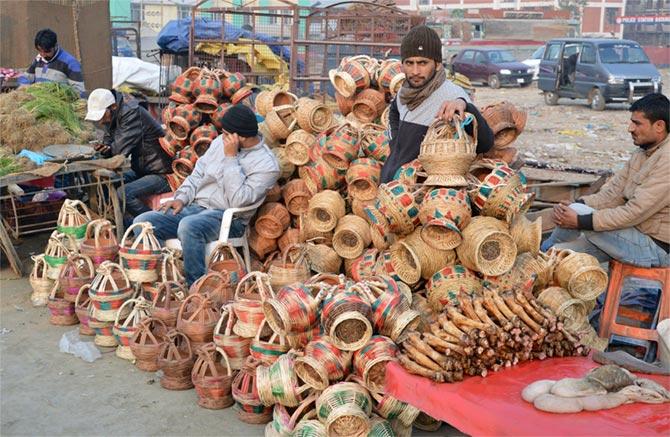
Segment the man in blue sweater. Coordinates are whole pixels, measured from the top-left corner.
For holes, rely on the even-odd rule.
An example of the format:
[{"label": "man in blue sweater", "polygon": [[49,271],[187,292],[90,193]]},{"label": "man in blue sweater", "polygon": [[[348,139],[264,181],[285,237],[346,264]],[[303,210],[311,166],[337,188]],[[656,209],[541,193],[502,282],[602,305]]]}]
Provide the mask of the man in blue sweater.
[{"label": "man in blue sweater", "polygon": [[28,85],[40,82],[54,82],[71,85],[82,97],[85,91],[81,66],[77,59],[58,45],[56,33],[49,29],[42,29],[37,33],[34,41],[38,54],[32,63],[28,68],[18,79],[19,85]]}]

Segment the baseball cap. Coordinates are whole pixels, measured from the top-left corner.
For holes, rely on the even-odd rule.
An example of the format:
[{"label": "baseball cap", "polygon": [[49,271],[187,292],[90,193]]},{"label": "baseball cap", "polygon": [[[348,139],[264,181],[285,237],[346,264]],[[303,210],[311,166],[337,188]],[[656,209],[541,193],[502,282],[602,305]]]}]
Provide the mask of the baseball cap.
[{"label": "baseball cap", "polygon": [[104,115],[107,108],[117,102],[113,94],[110,90],[102,88],[93,90],[88,98],[87,105],[87,112],[85,120],[92,121],[99,121]]}]

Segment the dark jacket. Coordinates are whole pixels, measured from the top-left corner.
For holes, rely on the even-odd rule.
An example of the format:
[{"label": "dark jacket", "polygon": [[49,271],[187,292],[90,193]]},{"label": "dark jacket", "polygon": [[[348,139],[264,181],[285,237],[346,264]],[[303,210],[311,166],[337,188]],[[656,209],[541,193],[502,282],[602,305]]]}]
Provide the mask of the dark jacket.
[{"label": "dark jacket", "polygon": [[121,93],[113,90],[116,99],[117,109],[112,115],[111,123],[105,127],[105,134],[102,142],[112,149],[106,154],[109,156],[121,154],[127,156],[131,156],[131,168],[139,176],[150,174],[164,174],[172,172],[171,165],[172,160],[163,150],[158,141],[164,134],[160,124],[151,116],[147,110],[140,106],[136,100],[125,99]]},{"label": "dark jacket", "polygon": [[[430,124],[434,121],[437,112],[445,101],[461,98],[466,101],[466,111],[474,115],[477,121],[477,153],[486,153],[493,147],[494,136],[492,131],[476,107],[470,102],[469,98],[463,89],[448,80],[415,109],[411,111],[396,97],[391,104],[389,119],[390,138],[390,154],[382,169],[381,182],[385,183],[393,179],[394,175],[401,166],[418,158],[421,144]],[[472,124],[465,127],[465,132],[472,136]]]}]

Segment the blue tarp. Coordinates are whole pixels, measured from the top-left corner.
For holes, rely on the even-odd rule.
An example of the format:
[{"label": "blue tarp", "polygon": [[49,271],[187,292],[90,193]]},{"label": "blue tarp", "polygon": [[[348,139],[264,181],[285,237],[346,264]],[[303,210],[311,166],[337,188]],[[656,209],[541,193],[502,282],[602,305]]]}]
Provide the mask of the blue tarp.
[{"label": "blue tarp", "polygon": [[[159,33],[157,43],[162,50],[172,53],[183,53],[188,52],[189,44],[189,31],[191,23],[191,18],[176,20],[172,20],[167,23]],[[287,62],[290,60],[290,47],[283,45],[273,45],[272,42],[278,42],[277,38],[266,34],[250,32],[230,23],[224,22],[224,41],[231,42],[241,38],[246,38],[258,40],[266,43],[275,55],[279,56]],[[202,18],[195,19],[195,39],[200,39],[221,40],[221,21]]]}]

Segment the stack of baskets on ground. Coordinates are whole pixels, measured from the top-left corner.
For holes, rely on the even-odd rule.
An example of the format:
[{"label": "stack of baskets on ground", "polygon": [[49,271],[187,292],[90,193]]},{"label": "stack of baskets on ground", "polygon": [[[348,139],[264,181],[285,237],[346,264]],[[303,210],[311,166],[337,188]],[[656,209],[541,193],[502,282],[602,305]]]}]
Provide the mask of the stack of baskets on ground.
[{"label": "stack of baskets on ground", "polygon": [[162,148],[173,160],[173,173],[167,177],[173,192],[191,174],[197,161],[208,149],[210,144],[222,131],[222,118],[230,106],[240,104],[251,106],[249,98],[254,91],[241,73],[232,73],[221,69],[209,70],[205,68],[191,67],[175,79],[171,86],[172,93],[169,97],[170,104],[162,112],[162,120],[166,128],[166,135],[159,140]]},{"label": "stack of baskets on ground", "polygon": [[[534,197],[526,191],[526,177],[501,161],[476,156],[476,119],[467,113],[464,119],[448,124],[437,120],[428,130],[417,159],[401,167],[392,181],[380,185],[380,171],[389,153],[388,138],[383,126],[372,124],[362,125],[346,121],[319,134],[314,139],[291,142],[285,148],[283,171],[279,184],[268,193],[265,204],[258,211],[250,232],[250,247],[260,261],[272,259],[272,274],[279,275],[298,258],[294,249],[287,260],[287,251],[295,243],[307,245],[303,254],[311,271],[317,273],[344,273],[355,280],[374,274],[388,275],[425,294],[431,306],[439,311],[449,302],[456,302],[461,289],[471,292],[484,288],[513,288],[532,275],[536,276],[536,293],[559,284],[569,292],[578,286],[589,291],[575,291],[589,299],[605,290],[607,276],[587,254],[571,258],[577,265],[591,268],[577,273],[570,286],[570,279],[552,279],[558,259],[539,252],[543,226],[540,219],[531,222],[524,216]],[[577,330],[591,346],[597,347],[595,334],[587,329],[585,314],[575,313]],[[504,111],[521,112],[507,106],[501,106]],[[559,305],[555,309],[564,312],[565,308]]]}]

